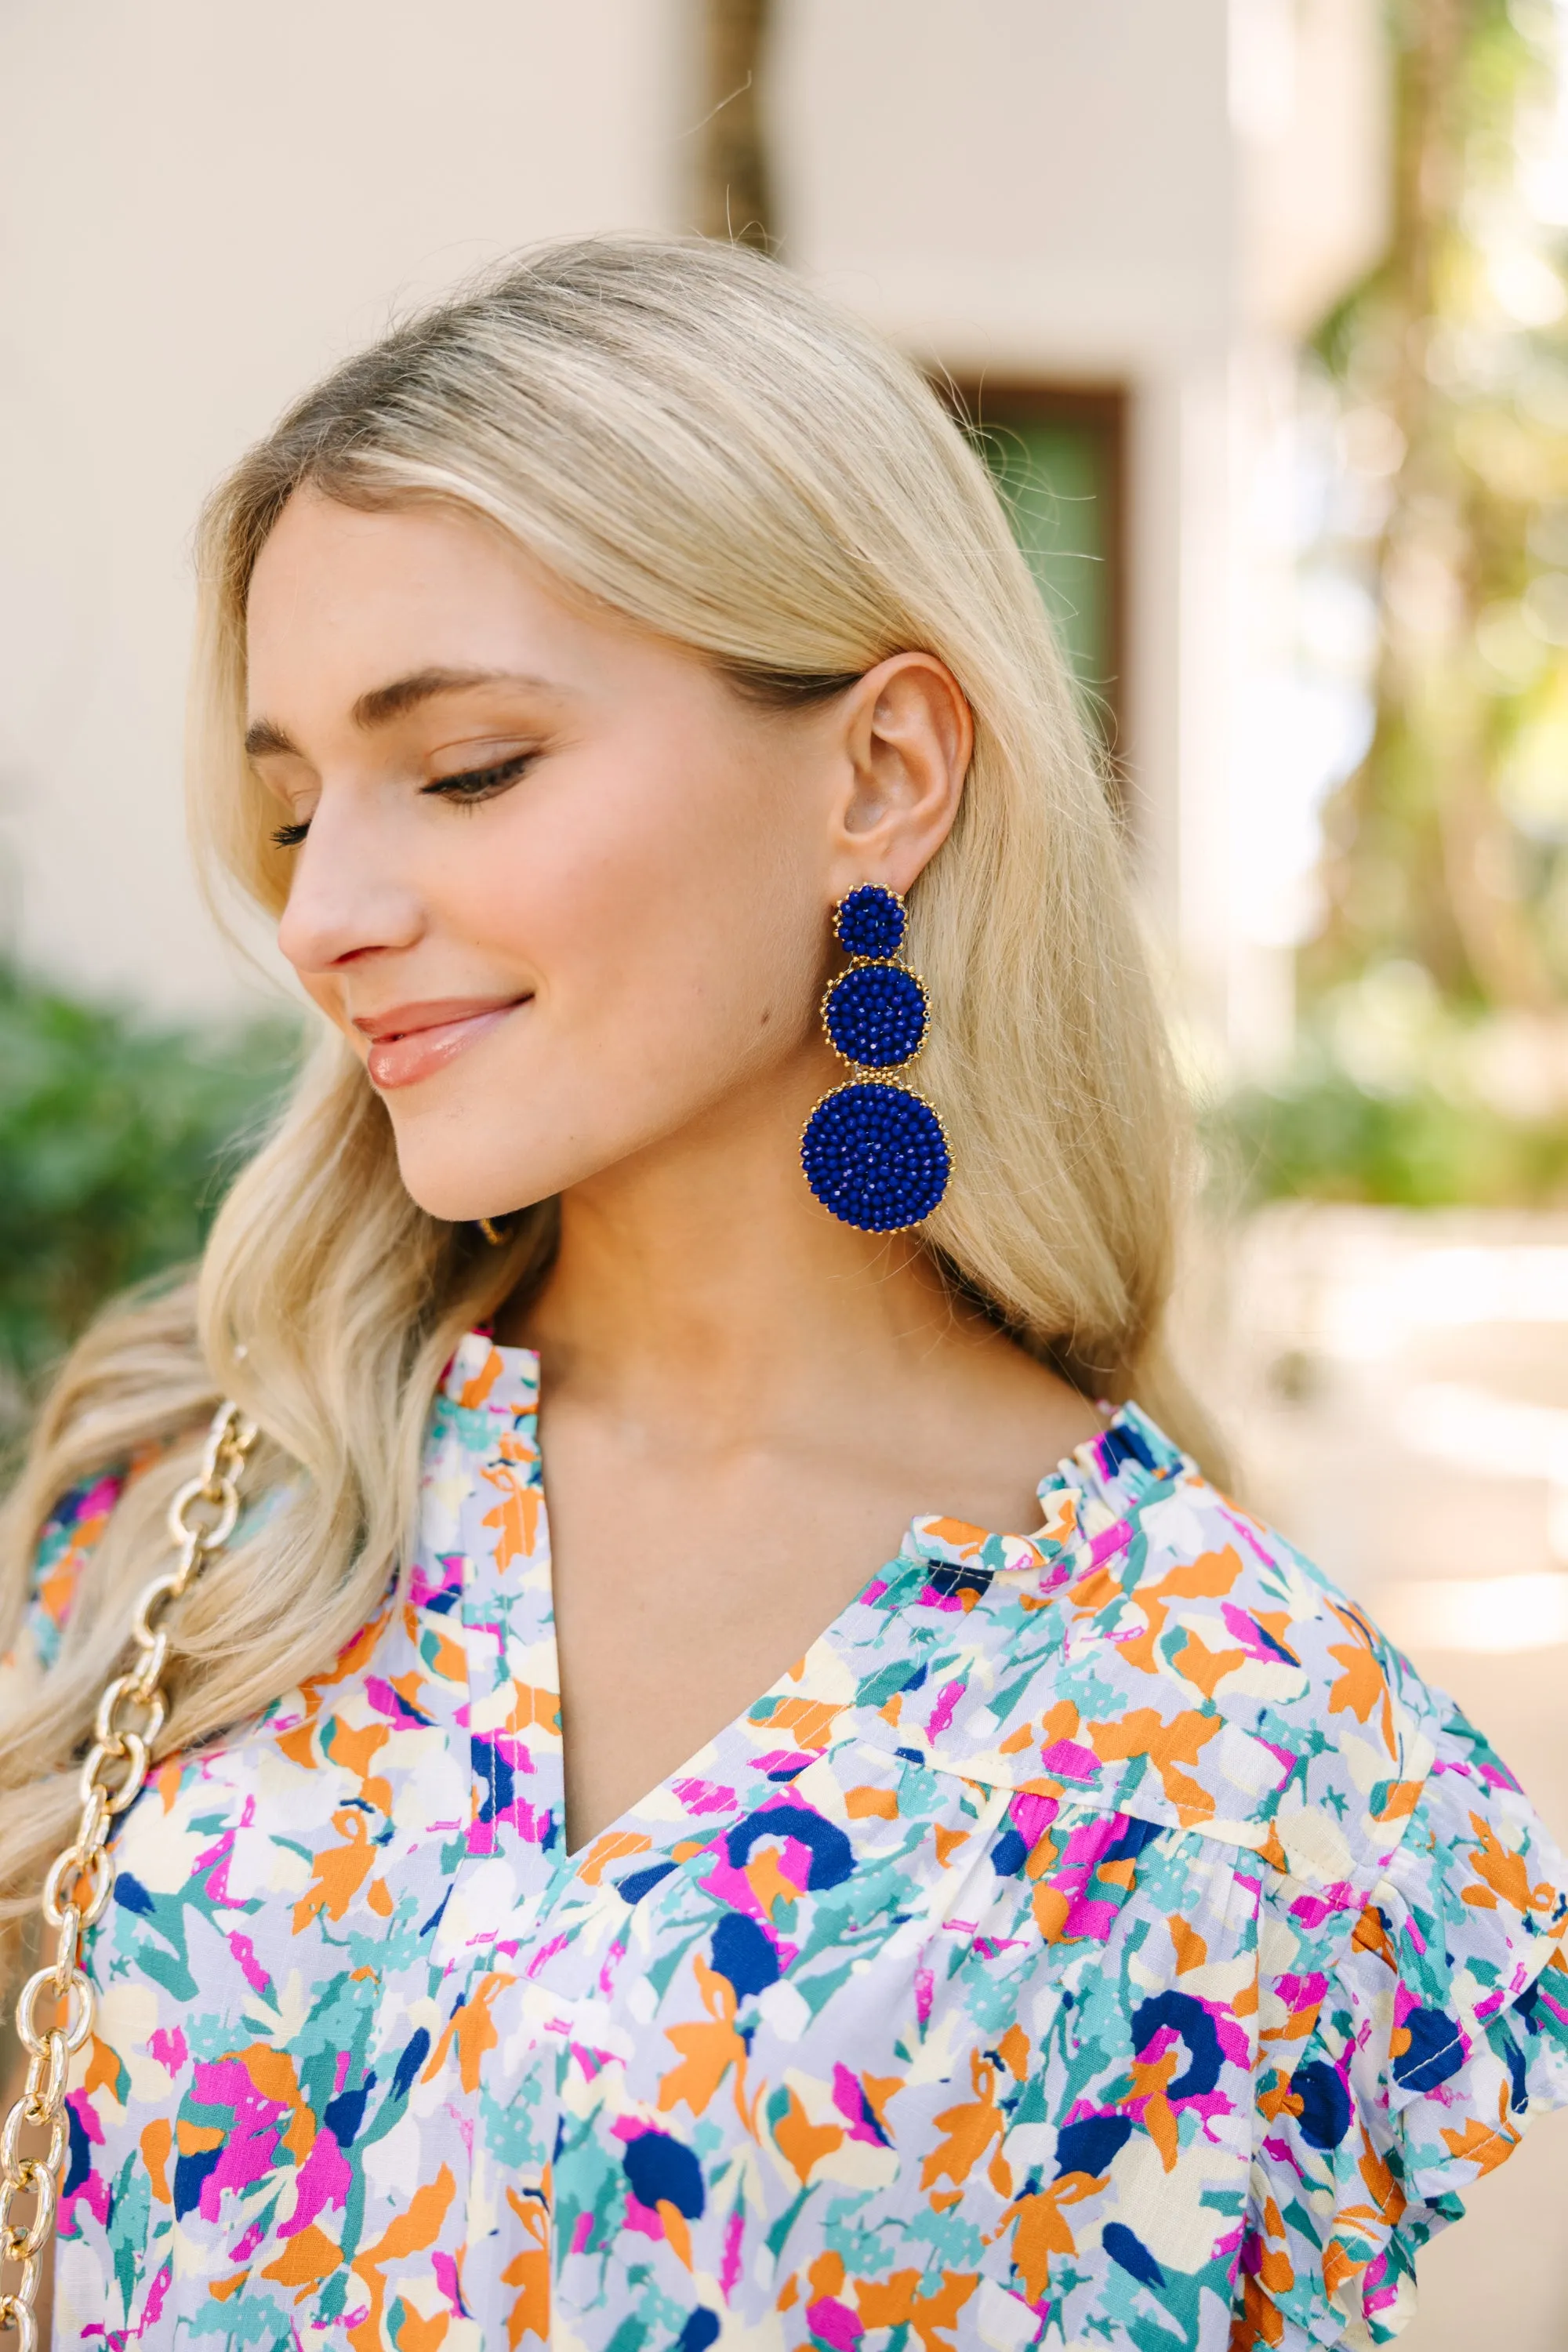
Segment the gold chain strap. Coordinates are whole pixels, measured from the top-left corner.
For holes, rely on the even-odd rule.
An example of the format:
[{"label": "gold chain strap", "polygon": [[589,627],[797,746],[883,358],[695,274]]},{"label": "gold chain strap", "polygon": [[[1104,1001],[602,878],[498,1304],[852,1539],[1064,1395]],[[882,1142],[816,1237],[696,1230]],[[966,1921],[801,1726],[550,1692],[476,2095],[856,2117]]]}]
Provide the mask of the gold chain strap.
[{"label": "gold chain strap", "polygon": [[[30,1976],[16,2002],[16,2029],[29,2059],[25,2088],[0,2129],[0,2263],[20,2273],[0,2298],[0,2344],[15,2338],[16,2352],[36,2352],[38,2337],[34,2307],[56,2220],[60,2172],[69,2140],[65,2108],[68,2058],[86,2043],[94,2020],[94,1992],[81,1964],[85,1935],[101,1917],[113,1889],[114,1862],[109,1841],[114,1819],[128,1810],[143,1787],[167,1710],[162,1682],[170,1652],[164,1616],[227,1541],[238,1519],[240,1478],[258,1432],[232,1402],[225,1401],[212,1421],[200,1474],[182,1486],[170,1506],[167,1529],[179,1555],[176,1566],[149,1581],[135,1605],[131,1633],[142,1655],[132,1671],[117,1675],[104,1691],[96,1715],[94,1744],[82,1765],[79,1782],[82,1811],[73,1841],[58,1855],[46,1878],[41,1905],[44,1919],[58,1932],[55,1960]],[[21,2154],[21,2137],[26,2130],[47,2137],[43,2153]],[[30,2221],[12,2221],[17,2198],[32,2200]],[[38,2022],[39,2000],[46,2000],[53,2022]],[[212,1516],[191,1519],[197,1506]]]}]

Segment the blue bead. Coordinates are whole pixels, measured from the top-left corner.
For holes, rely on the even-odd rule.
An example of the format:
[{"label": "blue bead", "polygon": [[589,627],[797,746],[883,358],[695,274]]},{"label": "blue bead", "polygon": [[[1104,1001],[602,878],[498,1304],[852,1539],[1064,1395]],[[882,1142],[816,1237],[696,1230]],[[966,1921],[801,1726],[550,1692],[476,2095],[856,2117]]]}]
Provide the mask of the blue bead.
[{"label": "blue bead", "polygon": [[905,909],[897,895],[880,886],[866,884],[851,891],[836,909],[834,928],[839,945],[849,954],[876,958],[895,955],[902,940],[906,923]]}]

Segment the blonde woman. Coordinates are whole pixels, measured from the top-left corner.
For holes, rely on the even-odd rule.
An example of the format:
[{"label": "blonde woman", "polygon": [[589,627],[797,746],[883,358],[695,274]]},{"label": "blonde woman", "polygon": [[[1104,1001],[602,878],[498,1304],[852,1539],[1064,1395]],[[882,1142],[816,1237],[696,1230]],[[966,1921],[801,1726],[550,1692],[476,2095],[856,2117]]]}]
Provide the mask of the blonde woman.
[{"label": "blonde woman", "polygon": [[47,2156],[60,2153],[56,2343],[701,2350],[1380,2344],[1409,2314],[1415,2251],[1537,2109],[1568,2095],[1563,1874],[1527,1804],[1480,1740],[1314,1570],[1210,1486],[1180,1446],[1192,1423],[1160,1356],[1181,1129],[1105,798],[1046,619],[982,467],[914,371],[770,264],[719,247],[608,241],[552,247],[343,366],[238,466],[206,515],[192,805],[209,865],[267,912],[321,1021],[298,1097],[222,1210],[196,1287],[114,1312],[77,1349],[44,1415],[12,1514],[0,1863],[16,1918],[49,1901],[22,2009],[31,2099],[4,2153],[44,2152],[11,2195],[15,2338],[47,2260]]}]

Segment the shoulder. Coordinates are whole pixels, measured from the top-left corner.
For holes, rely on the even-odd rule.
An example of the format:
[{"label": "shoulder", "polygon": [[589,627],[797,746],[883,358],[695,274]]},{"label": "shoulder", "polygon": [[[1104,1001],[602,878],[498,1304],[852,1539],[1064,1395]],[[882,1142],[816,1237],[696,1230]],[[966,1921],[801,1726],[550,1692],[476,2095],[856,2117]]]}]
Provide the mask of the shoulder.
[{"label": "shoulder", "polygon": [[1162,1478],[1141,1478],[1112,1553],[1070,1586],[1065,1597],[1082,1622],[1077,1653],[1129,1701],[1157,1688],[1187,1695],[1179,1715],[1154,1702],[1163,1735],[1174,1738],[1181,1787],[1152,1738],[1148,1759],[1183,1825],[1237,1839],[1258,1854],[1286,2000],[1316,2001],[1322,1970],[1364,1979],[1368,2000],[1390,1972],[1400,1980],[1405,2048],[1393,2053],[1393,2083],[1408,2090],[1443,2042],[1451,2070],[1486,2021],[1525,1996],[1549,1966],[1558,1986],[1568,1925],[1568,1866],[1508,1766],[1447,1695],[1427,1684],[1360,1606],[1279,1535],[1237,1507],[1179,1459]]},{"label": "shoulder", "polygon": [[0,1691],[14,1674],[49,1669],[55,1663],[87,1567],[137,1465],[120,1465],[93,1475],[73,1486],[56,1502],[39,1530],[30,1558],[26,1595],[15,1642],[0,1662]]},{"label": "shoulder", "polygon": [[916,1523],[917,1561],[897,1598],[909,1632],[898,1643],[940,1705],[918,1697],[907,1683],[895,1708],[900,1736],[936,1764],[1207,1835],[1253,1853],[1352,1923],[1434,1793],[1434,1774],[1503,1821],[1522,1805],[1511,1779],[1441,1694],[1427,1686],[1358,1605],[1283,1538],[1222,1494],[1133,1406],[1042,1486],[1043,1528],[1028,1538],[991,1536],[940,1519]]},{"label": "shoulder", "polygon": [[1184,1826],[1226,1831],[1307,1884],[1364,1889],[1399,1845],[1432,1769],[1449,1703],[1423,1682],[1359,1605],[1284,1538],[1215,1488],[1140,1416],[1126,1415],[1117,1434],[1135,1449],[1083,1483],[1090,1512],[1119,1512],[1090,1541],[1092,1553],[1062,1592],[1074,1674],[1100,1677],[1128,1713],[1152,1707],[1188,1759],[1184,1786],[1160,1753],[1149,1759]]},{"label": "shoulder", "polygon": [[[1285,1538],[1215,1489],[1140,1416],[1132,1426],[1147,1457],[1100,1482],[1127,1498],[1102,1557],[1071,1580],[1063,1597],[1077,1626],[1066,1643],[1133,1705],[1151,1696],[1163,1721],[1179,1694],[1196,1787],[1179,1802],[1187,1824],[1226,1825],[1289,1878],[1350,1907],[1373,1891],[1403,1848],[1426,1853],[1463,1818],[1475,1820],[1471,1835],[1533,1836],[1552,1851],[1510,1772],[1447,1695],[1426,1683],[1360,1605]],[[1568,1899],[1559,1896],[1552,1924],[1561,1927]]]},{"label": "shoulder", "polygon": [[1166,2029],[1219,2033],[1248,2057],[1255,2107],[1246,2210],[1237,2217],[1244,2301],[1236,2345],[1388,2340],[1409,2312],[1415,2252],[1474,2179],[1510,2152],[1530,2113],[1568,2101],[1568,1871],[1510,1774],[1446,1696],[1426,1685],[1356,1603],[1281,1537],[1219,1492],[1142,1416],[1131,1408],[1041,1487],[1043,1526],[1029,1538],[997,1537],[943,1519],[919,1522],[899,1570],[863,1596],[820,1692],[852,1712],[850,1737],[994,1791],[1011,1828],[994,1844],[997,1871],[1033,1867],[1023,1847],[1042,1833],[1065,1874],[1061,1907],[1036,1914],[1052,1945],[1119,1927],[1127,1971],[1101,1954],[1113,2000],[1138,1988],[1124,2025],[1138,2068],[1153,2060]]}]

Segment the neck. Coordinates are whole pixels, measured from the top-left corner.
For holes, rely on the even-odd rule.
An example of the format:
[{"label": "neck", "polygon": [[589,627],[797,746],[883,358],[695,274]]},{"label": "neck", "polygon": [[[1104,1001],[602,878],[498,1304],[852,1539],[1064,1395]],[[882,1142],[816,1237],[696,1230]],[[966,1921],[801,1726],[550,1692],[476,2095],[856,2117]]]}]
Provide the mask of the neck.
[{"label": "neck", "polygon": [[559,1255],[542,1292],[501,1328],[539,1349],[550,1391],[574,1394],[647,1429],[672,1420],[720,1448],[788,1427],[807,1411],[816,1419],[839,1397],[848,1411],[872,1382],[885,1390],[977,1318],[953,1300],[930,1255],[912,1235],[867,1235],[833,1219],[812,1200],[798,1165],[799,1117],[787,1100],[716,1132],[689,1132],[574,1189],[563,1199]]}]

